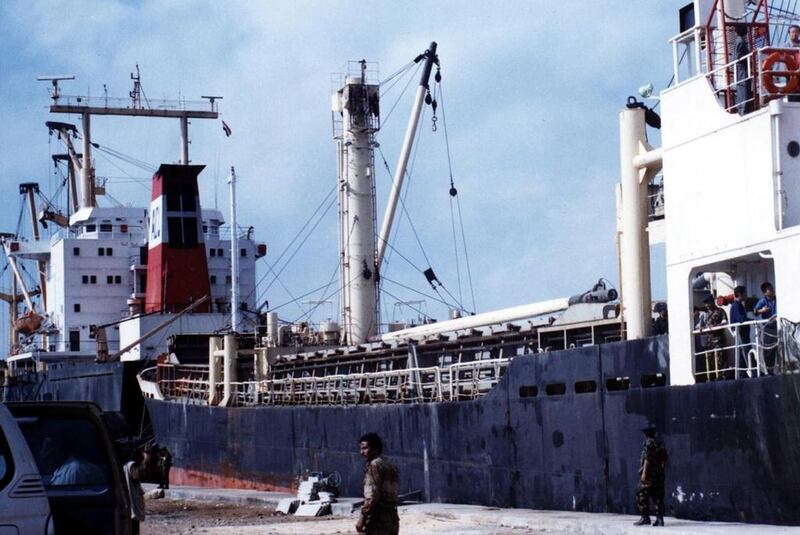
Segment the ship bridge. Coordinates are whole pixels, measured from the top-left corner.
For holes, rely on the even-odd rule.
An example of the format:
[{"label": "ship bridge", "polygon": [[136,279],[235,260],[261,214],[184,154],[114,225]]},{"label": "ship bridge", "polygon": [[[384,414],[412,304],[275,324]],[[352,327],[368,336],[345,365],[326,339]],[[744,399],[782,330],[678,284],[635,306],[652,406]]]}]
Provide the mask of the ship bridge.
[{"label": "ship bridge", "polygon": [[[663,160],[668,288],[670,322],[671,376],[673,384],[740,378],[786,371],[796,366],[796,357],[785,351],[784,341],[794,336],[800,316],[800,284],[795,267],[800,264],[800,41],[795,44],[789,37],[797,17],[773,6],[774,2],[734,0],[696,1],[681,11],[681,32],[671,40],[676,84],[661,94]],[[755,302],[764,297],[764,283],[771,285],[781,304],[769,312],[756,310]],[[708,319],[719,306],[724,312],[724,326]],[[745,319],[734,309],[734,292],[746,311]]]}]

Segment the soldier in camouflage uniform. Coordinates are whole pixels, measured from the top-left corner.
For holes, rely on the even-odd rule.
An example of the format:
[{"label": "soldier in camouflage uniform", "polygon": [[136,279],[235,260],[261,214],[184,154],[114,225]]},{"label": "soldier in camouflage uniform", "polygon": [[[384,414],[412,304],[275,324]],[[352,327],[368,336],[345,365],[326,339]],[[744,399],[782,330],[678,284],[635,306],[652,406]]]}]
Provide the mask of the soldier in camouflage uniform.
[{"label": "soldier in camouflage uniform", "polygon": [[641,456],[640,479],[636,492],[637,506],[641,517],[634,525],[650,525],[649,502],[652,498],[656,505],[656,520],[652,525],[657,526],[663,526],[665,483],[665,469],[668,457],[667,451],[664,442],[658,434],[655,426],[651,425],[641,430],[646,435]]},{"label": "soldier in camouflage uniform", "polygon": [[374,433],[368,433],[360,438],[360,452],[367,462],[364,481],[364,503],[359,521],[356,525],[356,530],[360,533],[365,533],[369,535],[397,535],[399,531],[399,519],[397,511],[399,474],[397,468],[382,457],[382,443],[380,437]]}]

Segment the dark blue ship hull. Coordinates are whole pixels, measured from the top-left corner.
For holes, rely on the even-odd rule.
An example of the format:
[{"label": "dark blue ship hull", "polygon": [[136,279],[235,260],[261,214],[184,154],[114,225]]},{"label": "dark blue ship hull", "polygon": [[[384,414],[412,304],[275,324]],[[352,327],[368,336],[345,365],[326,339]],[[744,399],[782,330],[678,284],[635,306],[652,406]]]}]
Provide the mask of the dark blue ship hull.
[{"label": "dark blue ship hull", "polygon": [[137,362],[115,362],[103,363],[85,362],[83,363],[66,363],[57,367],[52,367],[45,372],[32,372],[15,377],[11,383],[3,388],[2,401],[89,401],[98,405],[103,411],[122,413],[134,432],[146,419],[144,401],[135,376],[143,369],[144,364]]},{"label": "dark blue ship hull", "polygon": [[306,471],[340,471],[344,494],[360,495],[364,465],[358,455],[356,441],[363,432],[375,431],[383,437],[389,457],[400,466],[402,492],[421,491],[425,500],[524,508],[633,513],[642,437],[641,428],[651,421],[661,429],[671,457],[667,470],[667,506],[669,515],[687,518],[800,525],[800,374],[682,386],[662,386],[669,367],[666,337],[516,357],[500,383],[480,400],[425,404],[228,408],[188,405],[173,401],[146,400],[157,440],[172,450],[178,477],[185,481],[288,489],[295,477]]}]

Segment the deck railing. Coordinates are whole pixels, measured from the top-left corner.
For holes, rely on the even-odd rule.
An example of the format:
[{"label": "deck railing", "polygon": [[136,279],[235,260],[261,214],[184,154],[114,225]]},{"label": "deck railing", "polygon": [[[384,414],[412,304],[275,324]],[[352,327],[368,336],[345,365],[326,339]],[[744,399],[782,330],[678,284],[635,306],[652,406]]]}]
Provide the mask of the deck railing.
[{"label": "deck railing", "polygon": [[695,351],[694,374],[698,381],[708,381],[730,379],[737,379],[790,372],[800,370],[800,325],[776,316],[766,320],[755,320],[739,323],[693,330]]},{"label": "deck railing", "polygon": [[[430,402],[473,400],[485,395],[496,385],[507,369],[511,358],[502,358],[455,364],[443,367],[410,368],[378,372],[276,379],[231,383],[232,393],[231,406],[277,405],[356,405],[360,404]],[[163,397],[183,400],[188,403],[207,404],[209,391],[208,372],[206,367],[160,366],[158,371],[147,370],[141,374],[143,380],[157,383]],[[223,386],[221,382],[217,386],[217,399],[222,399]]]}]

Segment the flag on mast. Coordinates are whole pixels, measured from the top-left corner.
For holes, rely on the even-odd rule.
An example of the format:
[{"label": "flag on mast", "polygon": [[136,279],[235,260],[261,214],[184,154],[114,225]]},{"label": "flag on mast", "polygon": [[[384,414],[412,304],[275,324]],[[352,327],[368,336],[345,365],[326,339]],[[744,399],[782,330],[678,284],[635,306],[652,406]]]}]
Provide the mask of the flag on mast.
[{"label": "flag on mast", "polygon": [[225,133],[226,137],[230,137],[232,133],[232,131],[228,124],[223,120],[222,123],[223,130]]}]

